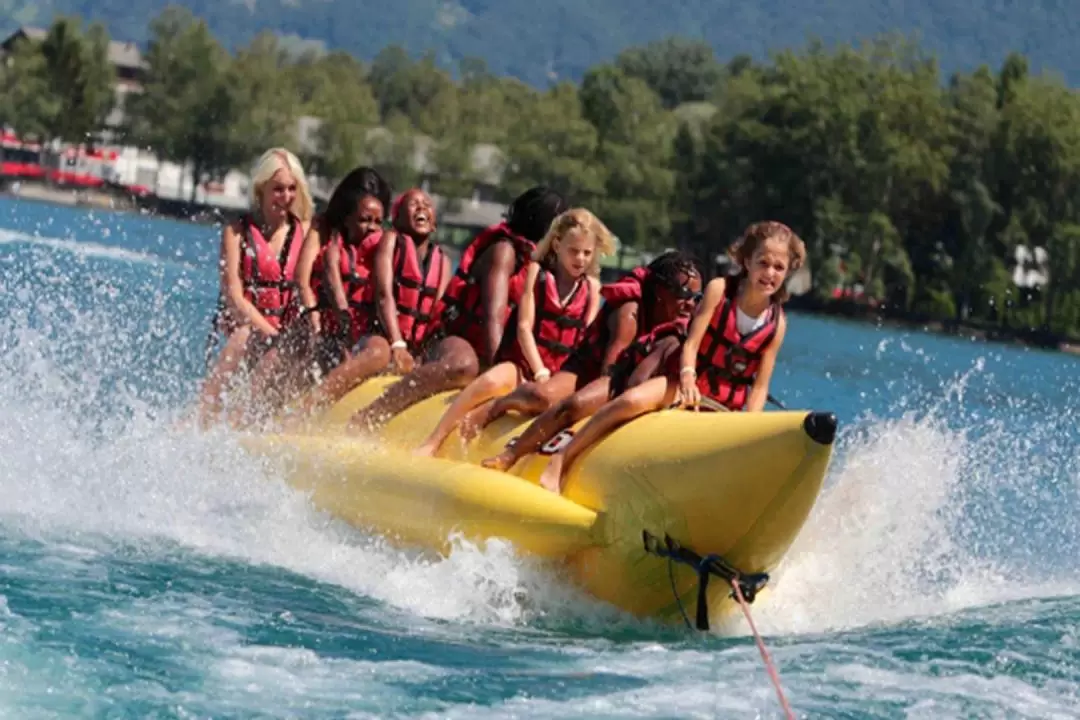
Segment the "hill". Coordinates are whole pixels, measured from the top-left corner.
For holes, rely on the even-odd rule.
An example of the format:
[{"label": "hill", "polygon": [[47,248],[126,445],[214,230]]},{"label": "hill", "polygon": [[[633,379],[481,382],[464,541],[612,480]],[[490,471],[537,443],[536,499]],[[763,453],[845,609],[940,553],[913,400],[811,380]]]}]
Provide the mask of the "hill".
[{"label": "hill", "polygon": [[[213,32],[230,49],[244,43],[260,30],[272,30],[297,42],[346,50],[367,61],[386,45],[399,44],[417,55],[432,49],[441,63],[453,67],[462,57],[481,57],[495,73],[515,76],[536,85],[545,85],[553,78],[577,79],[590,66],[613,58],[622,49],[674,34],[708,40],[722,61],[741,53],[763,59],[770,50],[803,46],[811,36],[831,42],[851,42],[887,31],[916,35],[925,48],[937,54],[945,71],[973,69],[984,62],[997,67],[1010,50],[1027,54],[1033,69],[1048,68],[1060,73],[1072,84],[1080,84],[1080,48],[1073,39],[1080,28],[1080,12],[1067,0],[758,0],[670,0],[666,3],[638,0],[550,0],[544,4],[526,0],[401,0],[395,3],[376,3],[353,0],[187,0],[182,3],[207,20]],[[20,24],[48,25],[56,12],[104,21],[115,39],[144,42],[148,21],[169,3],[165,0],[0,0],[0,24],[8,31]]]}]

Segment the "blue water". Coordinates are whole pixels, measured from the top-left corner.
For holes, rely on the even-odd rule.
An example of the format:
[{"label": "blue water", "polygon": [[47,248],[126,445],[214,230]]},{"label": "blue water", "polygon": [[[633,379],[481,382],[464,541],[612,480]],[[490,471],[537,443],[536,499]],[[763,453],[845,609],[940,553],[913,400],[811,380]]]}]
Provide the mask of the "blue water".
[{"label": "blue water", "polygon": [[[481,548],[461,542],[447,559],[400,551],[314,511],[302,496],[242,454],[229,434],[172,430],[202,370],[207,323],[216,295],[214,229],[131,216],[0,199],[0,717],[217,718],[281,717],[650,718],[781,717],[772,689],[741,621],[708,638],[633,620],[575,591],[552,572],[497,542]],[[1080,362],[1074,357],[794,314],[773,389],[790,406],[836,410],[843,427],[825,494],[754,613],[778,666],[787,695],[801,717],[867,718],[920,717],[1080,718],[1080,497],[1080,431],[1077,426]]]}]

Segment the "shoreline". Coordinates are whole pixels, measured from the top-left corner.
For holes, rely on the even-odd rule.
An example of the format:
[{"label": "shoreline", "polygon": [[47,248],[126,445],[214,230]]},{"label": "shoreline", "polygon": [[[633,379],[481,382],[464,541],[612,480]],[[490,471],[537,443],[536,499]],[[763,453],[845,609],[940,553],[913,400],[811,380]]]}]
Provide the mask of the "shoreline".
[{"label": "shoreline", "polygon": [[1080,341],[1035,328],[1022,329],[999,326],[988,323],[977,323],[935,319],[917,316],[913,314],[870,307],[850,301],[825,301],[804,295],[791,298],[786,305],[788,309],[813,315],[846,320],[863,324],[871,324],[924,332],[930,334],[949,336],[1000,344],[1016,346],[1080,356]]},{"label": "shoreline", "polygon": [[[1072,339],[1037,329],[1018,329],[992,325],[988,323],[968,323],[951,320],[939,320],[871,307],[848,301],[823,301],[806,294],[792,297],[787,304],[788,308],[797,312],[893,327],[996,343],[1033,348],[1080,356],[1080,339]],[[0,195],[17,200],[46,203],[67,207],[106,210],[168,220],[211,226],[231,221],[241,215],[243,211],[178,200],[167,200],[156,196],[138,197],[114,188],[78,189],[54,186],[37,182],[9,183],[0,184]]]},{"label": "shoreline", "polygon": [[38,181],[22,181],[0,180],[0,195],[14,200],[44,203],[73,208],[106,210],[121,213],[136,214],[147,217],[211,226],[225,224],[243,215],[243,210],[228,208],[181,200],[171,200],[152,195],[142,196],[132,194],[116,186],[107,185],[97,188],[76,188],[52,185]]}]

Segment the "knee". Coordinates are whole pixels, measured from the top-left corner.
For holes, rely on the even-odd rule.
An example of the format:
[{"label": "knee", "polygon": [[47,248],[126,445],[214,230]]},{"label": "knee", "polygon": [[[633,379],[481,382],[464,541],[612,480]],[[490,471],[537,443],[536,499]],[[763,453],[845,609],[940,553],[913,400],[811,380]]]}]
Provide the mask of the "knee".
[{"label": "knee", "polygon": [[447,380],[455,384],[466,383],[476,377],[479,372],[479,362],[474,353],[454,352],[443,361]]},{"label": "knee", "polygon": [[562,401],[558,405],[560,418],[565,422],[575,422],[589,413],[590,409],[586,400],[580,394],[574,394]]},{"label": "knee", "polygon": [[391,351],[389,343],[386,339],[380,336],[372,336],[365,339],[362,346],[354,349],[354,354],[362,353],[366,355],[370,358],[372,363],[381,366],[389,364],[391,357]]},{"label": "knee", "polygon": [[475,386],[478,391],[489,394],[499,393],[505,389],[505,385],[489,374],[485,374],[476,379]]},{"label": "knee", "polygon": [[611,406],[614,411],[621,412],[631,412],[636,413],[645,412],[649,409],[650,401],[650,396],[639,386],[628,390],[616,398],[611,402]]}]

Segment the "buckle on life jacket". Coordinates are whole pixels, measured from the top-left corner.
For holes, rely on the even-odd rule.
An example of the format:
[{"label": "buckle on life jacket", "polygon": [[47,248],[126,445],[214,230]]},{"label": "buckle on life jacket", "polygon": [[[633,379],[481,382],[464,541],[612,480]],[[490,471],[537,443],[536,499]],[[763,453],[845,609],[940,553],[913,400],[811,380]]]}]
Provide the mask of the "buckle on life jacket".
[{"label": "buckle on life jacket", "polygon": [[[671,563],[676,562],[688,565],[696,571],[698,576],[697,604],[695,628],[702,631],[709,631],[707,590],[710,578],[715,575],[730,584],[735,581],[747,604],[752,604],[757,594],[765,587],[769,580],[769,575],[765,573],[744,574],[718,555],[713,554],[702,557],[693,551],[682,546],[665,532],[663,540],[643,529],[642,536],[645,552],[668,559],[673,594],[688,627],[690,623],[674,583],[674,577],[671,573]],[[729,595],[735,599],[734,589]]]},{"label": "buckle on life jacket", "polygon": [[752,355],[738,345],[730,345],[725,354],[725,362],[731,373],[741,375],[746,372],[752,359]]}]

